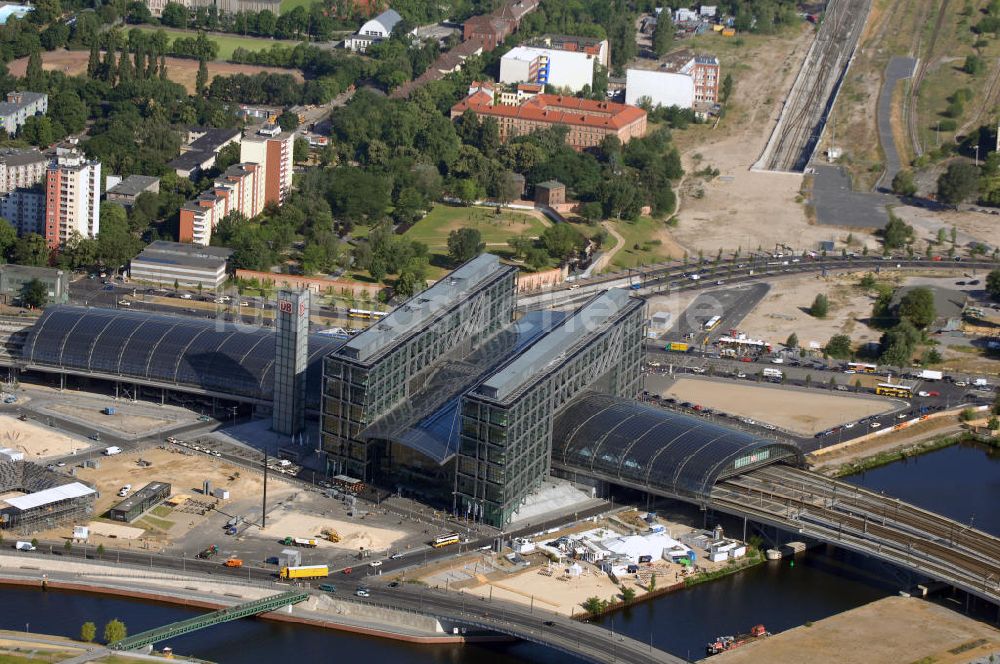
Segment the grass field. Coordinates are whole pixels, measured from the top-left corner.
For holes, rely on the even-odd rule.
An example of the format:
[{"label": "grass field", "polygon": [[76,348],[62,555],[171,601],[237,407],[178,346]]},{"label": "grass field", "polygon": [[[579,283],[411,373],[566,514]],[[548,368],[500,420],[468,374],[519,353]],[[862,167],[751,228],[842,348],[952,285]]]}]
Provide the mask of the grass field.
[{"label": "grass field", "polygon": [[[245,37],[234,35],[223,35],[216,33],[209,33],[207,37],[219,45],[218,60],[228,60],[236,49],[241,47],[248,50],[266,50],[276,43],[291,47],[296,46],[299,42],[292,40],[279,40],[263,38]],[[139,29],[148,32],[155,32],[160,29],[166,32],[171,41],[177,37],[196,37],[198,31],[148,27],[139,27]]]},{"label": "grass field", "polygon": [[[615,254],[611,262],[611,269],[620,269],[631,268],[661,262],[672,258],[661,240],[666,235],[666,228],[663,222],[647,217],[641,217],[634,221],[619,221],[611,223],[624,239],[623,247]],[[610,242],[607,251],[614,247],[613,238],[609,238]]]},{"label": "grass field", "polygon": [[496,215],[493,209],[436,205],[430,213],[404,233],[405,238],[427,244],[431,258],[431,279],[437,279],[447,271],[448,260],[447,239],[451,231],[461,228],[474,228],[480,232],[487,251],[503,256],[508,256],[512,253],[507,243],[508,239],[524,233],[537,238],[548,224],[535,216],[513,211],[505,211],[500,215]]},{"label": "grass field", "polygon": [[282,0],[280,6],[280,12],[284,14],[300,6],[308,10],[313,5],[320,1],[318,0]]}]

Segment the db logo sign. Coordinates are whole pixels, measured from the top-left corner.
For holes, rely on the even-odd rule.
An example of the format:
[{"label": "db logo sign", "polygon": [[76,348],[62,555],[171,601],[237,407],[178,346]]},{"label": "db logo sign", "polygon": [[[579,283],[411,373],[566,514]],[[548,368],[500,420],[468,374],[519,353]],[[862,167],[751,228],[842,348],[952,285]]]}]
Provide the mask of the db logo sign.
[{"label": "db logo sign", "polygon": [[279,300],[279,312],[287,314],[291,314],[294,312],[294,308],[292,302],[285,300]]}]

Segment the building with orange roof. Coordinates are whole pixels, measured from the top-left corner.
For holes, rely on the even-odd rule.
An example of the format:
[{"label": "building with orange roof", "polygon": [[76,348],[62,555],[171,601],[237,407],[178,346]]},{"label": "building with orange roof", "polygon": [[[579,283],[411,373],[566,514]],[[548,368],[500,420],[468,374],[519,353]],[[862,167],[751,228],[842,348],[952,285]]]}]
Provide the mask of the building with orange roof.
[{"label": "building with orange roof", "polygon": [[493,117],[497,122],[501,140],[506,141],[513,137],[558,125],[566,126],[569,130],[566,143],[577,150],[598,146],[607,135],[617,136],[622,143],[645,135],[647,126],[647,114],[641,108],[624,104],[557,95],[541,94],[532,97],[517,105],[496,104],[492,95],[479,90],[453,106],[450,115],[453,120],[470,110],[482,117]]}]

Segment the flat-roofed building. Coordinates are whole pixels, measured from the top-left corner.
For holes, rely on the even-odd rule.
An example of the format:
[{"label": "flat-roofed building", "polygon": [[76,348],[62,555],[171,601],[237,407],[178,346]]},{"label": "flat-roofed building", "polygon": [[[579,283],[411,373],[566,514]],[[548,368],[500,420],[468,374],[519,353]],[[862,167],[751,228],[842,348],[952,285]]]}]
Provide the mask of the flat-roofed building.
[{"label": "flat-roofed building", "polygon": [[241,144],[241,161],[260,164],[263,168],[264,194],[264,203],[279,205],[283,203],[291,191],[293,172],[294,144],[295,135],[291,132],[281,132],[279,127],[271,126],[279,131],[275,133],[267,124],[254,134],[245,136]]},{"label": "flat-roofed building", "polygon": [[640,392],[645,321],[643,300],[631,297],[625,289],[613,289],[597,295],[462,396],[461,407],[461,441],[456,468],[456,509],[459,514],[476,514],[481,520],[496,526],[505,526],[530,492],[539,487],[550,471],[553,418],[586,389],[632,399]]},{"label": "flat-roofed building", "polygon": [[215,182],[212,189],[201,194],[198,198],[183,205],[179,212],[179,238],[181,242],[189,242],[206,246],[210,244],[212,233],[217,224],[228,214],[236,212],[249,219],[261,213],[265,204],[265,190],[264,167],[258,163],[240,163],[229,167]]},{"label": "flat-roofed building", "polygon": [[517,268],[500,263],[495,255],[483,254],[467,262],[423,292],[411,298],[387,316],[354,337],[326,358],[324,364],[324,404],[321,423],[323,451],[327,453],[332,474],[345,473],[370,481],[373,475],[373,466],[378,462],[376,448],[365,436],[365,431],[381,417],[407,400],[423,383],[443,359],[460,360],[512,321],[515,302]]},{"label": "flat-roofed building", "polygon": [[96,238],[100,226],[101,162],[88,160],[84,154],[74,148],[60,148],[56,152],[56,157],[49,164],[46,175],[44,234],[50,248],[60,248],[72,237]]},{"label": "flat-roofed building", "polygon": [[29,188],[44,181],[49,159],[36,148],[21,149],[17,148],[8,148],[0,151],[0,193],[10,192],[22,188]]},{"label": "flat-roofed building", "polygon": [[164,482],[150,482],[130,496],[113,506],[108,512],[108,518],[115,521],[132,522],[146,512],[170,497],[171,491],[171,484]]},{"label": "flat-roofed building", "polygon": [[539,94],[515,106],[496,104],[493,96],[483,91],[477,91],[452,107],[451,119],[459,118],[467,111],[474,111],[479,117],[491,117],[497,120],[501,141],[557,125],[568,126],[567,144],[578,150],[597,146],[609,135],[617,136],[622,143],[645,135],[647,126],[647,115],[642,109],[635,106],[611,102],[590,100],[558,95]]},{"label": "flat-roofed building", "polygon": [[594,66],[597,61],[596,55],[581,51],[574,51],[532,46],[519,46],[510,50],[500,59],[500,83],[529,83],[551,86],[556,89],[575,93],[593,85]]},{"label": "flat-roofed building", "polygon": [[214,290],[222,287],[228,277],[227,262],[233,251],[227,248],[165,241],[160,240],[150,244],[137,256],[131,260],[130,271],[131,280],[171,286],[176,283],[182,286],[194,286]]},{"label": "flat-roofed building", "polygon": [[45,285],[49,304],[59,304],[66,303],[69,298],[69,274],[64,270],[53,268],[5,264],[0,266],[0,293],[6,302],[10,303],[20,298],[24,285],[36,279]]},{"label": "flat-roofed building", "polygon": [[43,185],[39,185],[26,189],[16,189],[0,196],[0,216],[10,222],[19,235],[34,233],[44,236],[44,226],[46,203],[46,195]]}]

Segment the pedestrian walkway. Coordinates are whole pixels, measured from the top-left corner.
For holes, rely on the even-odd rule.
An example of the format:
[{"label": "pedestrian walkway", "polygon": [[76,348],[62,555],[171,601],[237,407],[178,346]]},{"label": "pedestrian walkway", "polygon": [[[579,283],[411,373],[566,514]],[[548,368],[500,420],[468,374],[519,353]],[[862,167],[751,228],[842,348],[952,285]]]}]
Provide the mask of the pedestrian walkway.
[{"label": "pedestrian walkway", "polygon": [[894,56],[889,61],[886,67],[877,109],[877,124],[880,140],[885,158],[883,174],[876,184],[876,191],[890,191],[893,178],[903,168],[892,130],[892,100],[895,89],[898,82],[913,76],[917,62],[914,58],[901,56]]}]

